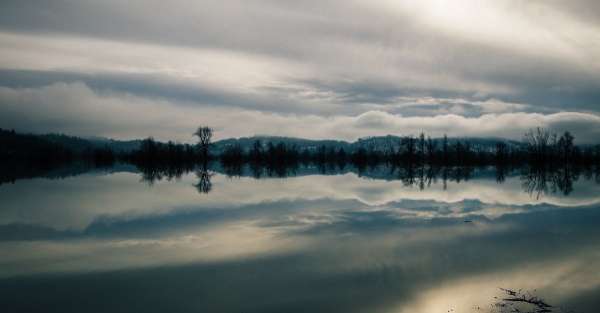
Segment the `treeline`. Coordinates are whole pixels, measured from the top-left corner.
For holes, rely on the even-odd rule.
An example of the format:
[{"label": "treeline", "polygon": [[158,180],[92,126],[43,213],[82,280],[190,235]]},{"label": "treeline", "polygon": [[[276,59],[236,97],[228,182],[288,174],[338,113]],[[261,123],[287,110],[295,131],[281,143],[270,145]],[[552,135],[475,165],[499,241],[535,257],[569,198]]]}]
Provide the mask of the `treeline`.
[{"label": "treeline", "polygon": [[188,144],[182,144],[171,142],[163,143],[156,141],[152,138],[147,138],[142,141],[138,150],[135,150],[129,153],[125,153],[120,156],[123,159],[132,163],[153,163],[158,164],[181,163],[194,163],[204,160],[204,158],[196,147],[196,146]]},{"label": "treeline", "polygon": [[139,149],[131,152],[120,155],[121,159],[140,166],[150,166],[154,165],[161,166],[168,166],[172,164],[183,164],[206,163],[212,159],[210,155],[209,150],[213,133],[212,129],[208,127],[200,127],[192,134],[198,137],[199,142],[195,145],[176,143],[170,141],[166,143],[162,143],[155,140],[151,137],[143,140],[140,145]]},{"label": "treeline", "polygon": [[533,164],[541,164],[553,166],[559,166],[565,164],[590,164],[594,163],[598,164],[600,160],[600,145],[583,147],[576,146],[574,143],[575,138],[569,131],[565,132],[560,136],[538,127],[537,129],[528,131],[524,136],[525,150],[522,152],[526,155],[528,163]]},{"label": "treeline", "polygon": [[13,130],[6,130],[0,129],[0,144],[2,148],[0,151],[0,160],[5,161],[15,161],[48,162],[61,162],[72,159],[74,155],[72,151],[63,146],[52,143],[37,136],[33,135],[18,134]]},{"label": "treeline", "polygon": [[26,163],[32,166],[50,166],[54,164],[61,164],[78,161],[84,161],[100,165],[113,163],[118,157],[110,147],[96,147],[92,145],[87,141],[83,139],[61,135],[48,135],[44,136],[29,134],[23,134],[17,133],[13,130],[8,130],[0,129],[0,161],[7,163]]},{"label": "treeline", "polygon": [[83,171],[95,167],[111,166],[118,158],[110,147],[94,147],[83,139],[61,135],[44,135],[20,134],[12,130],[0,129],[0,184],[13,182],[18,179],[44,176],[45,177],[57,177],[70,176],[60,171],[66,167]]},{"label": "treeline", "polygon": [[560,136],[538,128],[527,133],[522,144],[508,144],[499,140],[493,147],[481,145],[473,145],[469,140],[449,139],[445,136],[440,140],[435,140],[422,133],[417,137],[408,136],[398,139],[398,143],[380,147],[360,147],[352,151],[347,151],[343,148],[321,146],[306,148],[301,148],[283,143],[274,144],[270,142],[264,143],[258,139],[249,150],[235,144],[227,147],[219,157],[224,165],[233,165],[237,163],[248,163],[262,165],[276,165],[287,166],[293,164],[302,163],[342,165],[351,163],[357,167],[384,163],[395,166],[483,166],[488,165],[511,166],[528,165],[537,166],[585,165],[600,164],[600,145],[581,147],[574,145],[574,138],[568,131]]},{"label": "treeline", "polygon": [[[143,140],[135,150],[117,152],[109,146],[101,147],[86,144],[86,140],[72,141],[69,147],[41,136],[18,134],[13,131],[0,130],[0,160],[48,164],[82,160],[99,165],[109,165],[118,161],[135,164],[139,167],[178,167],[182,164],[193,165],[220,161],[225,167],[234,168],[246,164],[274,169],[311,164],[328,167],[336,166],[342,168],[349,164],[358,168],[382,164],[400,167],[439,166],[484,166],[488,165],[507,166],[558,167],[566,165],[583,166],[600,164],[600,145],[592,146],[575,146],[575,138],[568,132],[559,135],[540,128],[527,132],[521,143],[498,140],[495,144],[483,144],[467,139],[431,138],[422,133],[418,136],[407,136],[388,140],[383,143],[368,145],[356,145],[351,149],[343,146],[329,145],[299,145],[257,140],[249,147],[243,147],[234,142],[221,149],[220,154],[212,155],[211,150],[213,130],[208,127],[199,127],[194,134],[198,139],[198,144],[184,144],[172,142],[163,143],[150,138]],[[72,146],[81,146],[75,150]]]}]

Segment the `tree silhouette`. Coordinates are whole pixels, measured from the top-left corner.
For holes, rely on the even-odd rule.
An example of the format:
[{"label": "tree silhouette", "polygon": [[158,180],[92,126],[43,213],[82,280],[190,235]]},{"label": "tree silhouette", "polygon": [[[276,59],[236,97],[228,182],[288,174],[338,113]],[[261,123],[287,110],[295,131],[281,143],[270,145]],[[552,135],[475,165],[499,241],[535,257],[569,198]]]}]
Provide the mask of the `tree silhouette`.
[{"label": "tree silhouette", "polygon": [[205,168],[201,168],[196,170],[196,175],[198,179],[198,183],[194,185],[199,193],[205,193],[205,194],[210,192],[212,188],[211,177],[214,175]]},{"label": "tree silhouette", "polygon": [[442,146],[443,160],[443,164],[447,165],[449,160],[448,157],[448,138],[446,134],[444,134],[443,139]]},{"label": "tree silhouette", "polygon": [[208,151],[213,133],[213,129],[209,127],[205,126],[200,126],[194,133],[193,135],[197,136],[199,140],[198,145],[200,149],[201,153],[201,156],[203,160],[207,160],[208,158]]},{"label": "tree silhouette", "polygon": [[524,141],[527,146],[527,151],[529,155],[531,161],[538,164],[545,163],[547,160],[548,153],[550,152],[550,140],[551,136],[550,132],[542,128],[538,127],[536,130],[530,129],[524,136]]},{"label": "tree silhouette", "polygon": [[573,145],[574,137],[567,131],[562,135],[558,141],[556,149],[559,153],[559,157],[563,163],[569,163],[571,160],[573,155],[574,149],[574,143]]}]

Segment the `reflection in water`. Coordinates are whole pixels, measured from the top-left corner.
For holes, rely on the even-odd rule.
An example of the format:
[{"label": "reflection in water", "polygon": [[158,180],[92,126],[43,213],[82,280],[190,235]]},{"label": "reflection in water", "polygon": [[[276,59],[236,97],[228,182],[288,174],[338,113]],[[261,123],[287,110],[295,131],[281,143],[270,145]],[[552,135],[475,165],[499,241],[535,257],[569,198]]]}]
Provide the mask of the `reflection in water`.
[{"label": "reflection in water", "polygon": [[211,191],[212,187],[211,178],[214,174],[210,173],[206,167],[202,167],[202,168],[196,170],[196,175],[198,179],[198,183],[194,185],[200,194],[201,193],[208,193]]},{"label": "reflection in water", "polygon": [[573,192],[573,183],[578,180],[583,173],[585,179],[590,182],[600,183],[600,173],[596,170],[589,168],[584,169],[568,167],[563,167],[550,170],[535,168],[525,168],[521,170],[521,177],[523,189],[536,199],[540,199],[543,194],[550,194],[561,193],[566,196]]},{"label": "reflection in water", "polygon": [[532,290],[552,304],[583,312],[594,312],[599,305],[600,286],[600,184],[596,184],[597,172],[575,169],[542,172],[525,169],[399,167],[331,168],[213,168],[146,168],[137,173],[130,168],[88,173],[59,180],[33,179],[0,186],[0,290],[3,312],[104,312],[108,311],[181,312],[449,312],[490,312],[495,298],[503,296],[499,288]]},{"label": "reflection in water", "polygon": [[195,169],[195,165],[187,163],[179,163],[175,164],[170,164],[159,166],[139,166],[138,168],[140,171],[142,176],[142,180],[148,183],[148,185],[153,185],[157,181],[164,179],[168,181],[181,178],[181,176],[190,172]]},{"label": "reflection in water", "polygon": [[600,171],[596,168],[585,168],[568,166],[549,168],[535,168],[527,167],[511,169],[502,166],[481,168],[467,167],[396,166],[380,165],[369,167],[355,168],[344,165],[339,167],[331,164],[314,167],[301,168],[297,166],[287,167],[283,166],[275,167],[235,163],[228,166],[222,167],[216,166],[209,169],[206,164],[198,167],[191,165],[156,167],[141,167],[142,179],[151,185],[156,181],[164,178],[169,181],[188,173],[194,170],[199,180],[195,185],[200,193],[209,193],[212,187],[210,171],[222,172],[228,177],[236,177],[249,176],[259,179],[265,177],[269,178],[276,177],[280,178],[291,177],[298,175],[322,174],[333,175],[354,172],[360,177],[402,181],[405,186],[415,186],[422,190],[441,180],[445,190],[448,182],[458,183],[469,180],[477,172],[487,171],[492,168],[495,174],[496,182],[503,183],[507,176],[519,171],[523,189],[536,199],[540,199],[542,195],[559,192],[568,196],[573,190],[573,182],[578,180],[582,173],[586,179],[600,183]]}]

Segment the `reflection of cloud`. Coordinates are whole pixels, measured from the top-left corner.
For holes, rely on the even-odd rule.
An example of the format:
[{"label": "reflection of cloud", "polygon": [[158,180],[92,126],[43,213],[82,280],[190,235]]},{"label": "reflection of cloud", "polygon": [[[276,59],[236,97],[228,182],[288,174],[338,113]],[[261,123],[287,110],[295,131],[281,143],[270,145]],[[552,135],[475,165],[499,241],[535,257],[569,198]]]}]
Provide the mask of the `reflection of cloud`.
[{"label": "reflection of cloud", "polygon": [[0,255],[0,262],[5,265],[0,272],[0,276],[9,276],[53,272],[79,272],[100,271],[168,265],[179,265],[189,263],[207,263],[260,256],[264,257],[274,254],[288,253],[297,249],[304,244],[297,238],[290,240],[280,236],[272,229],[257,227],[248,222],[233,221],[229,223],[220,223],[204,227],[198,230],[186,229],[186,233],[173,234],[154,239],[142,238],[92,239],[44,241],[17,241],[0,243],[1,248],[12,253]]},{"label": "reflection of cloud", "polygon": [[[352,173],[331,176],[317,175],[294,177],[283,179],[255,179],[246,177],[231,179],[219,174],[212,177],[213,190],[208,194],[199,195],[193,186],[197,181],[196,175],[191,174],[183,177],[181,181],[159,181],[151,188],[139,183],[139,175],[130,173],[118,173],[109,175],[84,175],[56,181],[40,179],[19,181],[16,185],[3,185],[0,189],[0,196],[3,200],[3,209],[0,213],[0,224],[16,223],[51,227],[60,230],[82,230],[90,226],[94,221],[127,220],[185,212],[223,212],[249,206],[271,208],[278,203],[287,208],[286,213],[293,209],[300,211],[303,207],[294,203],[308,203],[322,200],[323,208],[360,208],[385,209],[399,216],[411,216],[423,218],[450,217],[462,217],[472,214],[478,214],[490,218],[497,218],[505,214],[565,207],[572,207],[592,205],[600,202],[598,190],[600,185],[583,182],[576,183],[573,194],[567,198],[549,194],[542,198],[543,204],[523,191],[518,177],[509,177],[502,186],[489,179],[472,179],[458,184],[449,182],[447,190],[443,189],[441,180],[424,190],[406,186],[400,181],[390,181],[361,178]],[[40,208],[40,202],[46,205]],[[325,214],[325,209],[318,214]]]},{"label": "reflection of cloud", "polygon": [[[87,207],[69,213],[85,215],[79,224],[92,217],[91,224],[50,237],[18,238],[0,242],[0,260],[0,289],[7,290],[9,303],[17,303],[20,298],[9,295],[43,287],[49,282],[58,286],[47,293],[40,292],[36,302],[51,306],[85,289],[80,298],[92,305],[104,299],[88,296],[104,293],[88,289],[119,286],[133,292],[143,290],[149,300],[159,293],[166,302],[163,287],[145,289],[155,281],[179,292],[169,295],[169,303],[189,303],[189,294],[209,295],[202,299],[202,308],[228,307],[228,311],[244,311],[242,305],[256,305],[255,311],[291,311],[298,299],[317,308],[343,307],[345,312],[382,311],[409,309],[420,310],[480,303],[492,300],[488,295],[498,287],[537,288],[553,303],[598,287],[598,222],[600,212],[594,207],[562,207],[545,204],[522,206],[506,206],[508,214],[492,213],[493,220],[486,217],[488,208],[503,209],[504,205],[486,204],[474,199],[457,202],[447,202],[422,199],[404,199],[372,205],[352,198],[346,185],[320,176],[302,178],[255,180],[242,178],[231,180],[216,174],[214,192],[198,196],[188,176],[180,182],[158,182],[151,189],[137,182],[137,176],[118,174],[114,176],[91,176],[92,180],[115,178],[97,186],[117,186],[124,194],[114,193],[110,202],[100,195],[96,198],[120,209],[112,211],[103,206]],[[61,218],[68,225],[68,211],[39,206],[37,211],[20,211],[24,215]],[[337,182],[342,192],[337,198],[309,194],[314,191],[301,186],[308,182],[321,190]],[[127,194],[135,194],[145,209],[131,210],[133,204],[116,200]],[[90,186],[86,179],[71,179],[67,189],[73,193]],[[273,192],[274,200],[262,201],[262,186]],[[356,180],[354,187],[386,181]],[[272,295],[262,301],[252,301],[257,293]],[[353,174],[331,177],[352,182]],[[465,297],[476,289],[484,298]],[[472,223],[464,223],[464,214],[471,214]],[[56,190],[48,190],[60,199],[63,195]],[[90,195],[80,194],[80,199],[94,199]],[[191,197],[177,189],[188,190],[195,196]],[[530,273],[531,281],[524,281],[524,273]],[[126,182],[136,183],[144,189],[137,189]],[[378,188],[362,188],[374,194]],[[229,301],[233,293],[240,301]],[[67,180],[52,182],[58,187]],[[151,305],[152,301],[144,299],[144,305]],[[279,299],[295,299],[290,303]],[[347,297],[358,293],[362,297]]]},{"label": "reflection of cloud", "polygon": [[444,312],[450,310],[457,312],[481,312],[480,309],[487,310],[497,297],[503,296],[499,288],[513,288],[517,290],[532,291],[541,298],[551,299],[550,304],[558,307],[576,295],[600,288],[600,275],[596,267],[589,267],[590,262],[597,265],[600,261],[600,255],[592,251],[585,252],[549,261],[534,262],[521,267],[515,267],[494,272],[448,281],[440,286],[435,286],[417,295],[412,302],[399,304],[397,309],[392,311],[400,313],[417,313]]}]

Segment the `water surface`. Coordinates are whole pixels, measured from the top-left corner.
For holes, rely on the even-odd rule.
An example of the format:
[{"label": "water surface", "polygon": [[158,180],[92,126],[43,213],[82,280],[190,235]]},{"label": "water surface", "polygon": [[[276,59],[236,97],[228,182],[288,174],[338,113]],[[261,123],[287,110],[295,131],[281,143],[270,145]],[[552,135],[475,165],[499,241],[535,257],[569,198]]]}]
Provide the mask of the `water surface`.
[{"label": "water surface", "polygon": [[489,169],[474,170],[464,177],[450,174],[426,178],[418,175],[408,180],[379,169],[365,172],[302,170],[284,178],[247,174],[243,170],[230,177],[221,169],[192,171],[170,179],[123,166],[109,170],[91,171],[59,179],[33,178],[0,185],[0,304],[5,312],[446,312],[486,312],[501,288],[532,290],[549,302],[580,312],[596,312],[600,302],[600,187],[594,176],[578,175],[566,183],[558,178],[540,182],[516,170],[501,174]]}]

